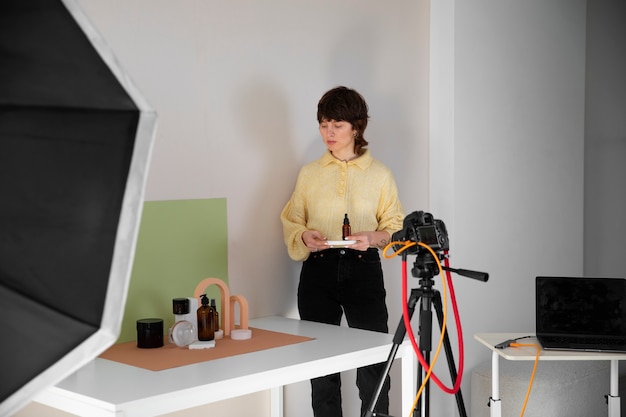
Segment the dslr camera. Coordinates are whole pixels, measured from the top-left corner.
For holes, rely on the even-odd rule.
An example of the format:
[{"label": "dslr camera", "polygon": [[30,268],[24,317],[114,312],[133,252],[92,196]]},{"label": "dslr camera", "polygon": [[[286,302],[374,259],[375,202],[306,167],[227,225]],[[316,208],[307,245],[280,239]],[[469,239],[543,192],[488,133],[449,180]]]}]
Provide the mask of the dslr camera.
[{"label": "dslr camera", "polygon": [[[415,211],[404,218],[403,225],[403,229],[397,232],[392,235],[392,241],[403,241],[420,242],[429,246],[435,252],[442,252],[449,249],[449,239],[445,225],[442,220],[434,219],[432,214],[422,211]],[[429,253],[427,249],[419,245],[415,245],[407,248],[407,253],[412,254]],[[394,248],[397,252],[403,245],[394,244]]]}]

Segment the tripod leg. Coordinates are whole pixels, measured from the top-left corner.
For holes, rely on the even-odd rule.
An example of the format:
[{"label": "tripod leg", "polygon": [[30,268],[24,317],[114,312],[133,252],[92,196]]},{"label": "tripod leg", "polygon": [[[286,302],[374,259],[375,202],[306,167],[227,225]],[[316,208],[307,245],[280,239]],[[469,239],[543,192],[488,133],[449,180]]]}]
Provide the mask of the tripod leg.
[{"label": "tripod leg", "polygon": [[[428,381],[425,386],[419,399],[416,405],[416,409],[414,411],[414,417],[423,416],[430,416],[430,381]],[[419,360],[418,362],[418,387],[421,387],[425,374],[424,369]],[[422,350],[421,353],[424,359],[425,363],[430,364],[430,352]]]},{"label": "tripod leg", "polygon": [[[371,400],[367,410],[363,416],[364,417],[372,417],[376,415],[374,411],[384,385],[386,379],[389,373],[399,347],[403,343],[406,332],[406,326],[405,328],[403,317],[401,317],[395,333],[394,332],[393,344],[383,371],[379,379],[374,395]],[[407,304],[409,316],[409,321],[412,317],[415,309],[415,306],[420,296],[419,292],[415,290],[412,290]]]},{"label": "tripod leg", "polygon": [[[425,401],[425,394],[428,388],[424,386],[424,390],[422,392],[423,395],[419,398],[417,404],[416,402],[416,407],[413,411],[413,417],[424,416],[429,416],[425,412],[426,405],[428,400]],[[417,366],[417,387],[421,387],[423,382],[424,374],[424,369],[420,361],[418,359]],[[422,355],[425,359],[424,355],[426,352],[422,351]]]},{"label": "tripod leg", "polygon": [[[432,348],[432,290],[427,290],[422,295],[420,308],[419,325],[419,348],[426,364],[430,364],[430,352]],[[430,381],[427,381],[417,404],[417,410],[421,411],[421,415],[430,416]],[[424,370],[420,363],[418,370],[418,387],[422,385],[424,376]]]},{"label": "tripod leg", "polygon": [[[447,360],[448,366],[451,376],[453,384],[456,383],[457,375],[456,367],[450,341],[448,335],[448,331],[444,335],[444,348]],[[443,311],[442,300],[439,292],[435,291],[433,303],[434,305],[440,327],[443,325]],[[467,417],[467,415],[461,391],[460,389],[456,392],[455,396],[459,413],[461,417]]]}]

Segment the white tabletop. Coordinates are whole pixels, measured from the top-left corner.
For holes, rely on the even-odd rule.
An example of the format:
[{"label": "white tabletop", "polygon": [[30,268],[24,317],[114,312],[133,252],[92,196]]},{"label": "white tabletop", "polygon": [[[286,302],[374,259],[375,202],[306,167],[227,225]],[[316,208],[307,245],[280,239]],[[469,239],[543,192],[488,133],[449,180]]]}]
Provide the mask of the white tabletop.
[{"label": "white tabletop", "polygon": [[269,317],[250,320],[250,327],[315,338],[310,341],[175,368],[156,372],[108,360],[97,358],[55,386],[41,394],[36,401],[73,413],[93,417],[114,415],[135,416],[154,416],[301,381],[335,372],[339,372],[374,363],[386,361],[391,348],[393,335],[279,317]]},{"label": "white tabletop", "polygon": [[[533,347],[512,347],[501,349],[495,348],[496,345],[507,340],[521,338],[527,336],[533,336],[519,340],[517,343],[526,344],[535,344],[540,345],[533,332],[527,333],[479,333],[474,335],[476,340],[502,357],[508,360],[521,360],[519,361],[535,360],[537,350]],[[561,360],[565,361],[578,360],[626,360],[626,353],[598,352],[555,350],[546,350],[542,349],[539,360]]]}]

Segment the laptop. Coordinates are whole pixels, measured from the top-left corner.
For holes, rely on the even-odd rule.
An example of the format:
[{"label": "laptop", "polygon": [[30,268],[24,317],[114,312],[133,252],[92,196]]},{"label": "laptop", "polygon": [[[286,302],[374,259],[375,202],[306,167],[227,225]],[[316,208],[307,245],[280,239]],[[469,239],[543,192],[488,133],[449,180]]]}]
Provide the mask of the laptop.
[{"label": "laptop", "polygon": [[547,350],[570,350],[608,352],[626,352],[626,279],[616,278],[547,277],[539,275],[536,279],[536,335],[543,348]]}]

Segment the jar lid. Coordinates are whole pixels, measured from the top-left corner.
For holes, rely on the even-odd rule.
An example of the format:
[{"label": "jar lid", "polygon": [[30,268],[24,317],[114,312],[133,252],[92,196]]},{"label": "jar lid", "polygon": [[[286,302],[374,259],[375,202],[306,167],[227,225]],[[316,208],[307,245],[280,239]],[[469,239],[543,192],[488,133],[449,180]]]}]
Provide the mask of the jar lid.
[{"label": "jar lid", "polygon": [[146,318],[137,320],[137,330],[152,331],[156,331],[160,329],[162,332],[163,326],[163,319],[157,318]]},{"label": "jar lid", "polygon": [[189,299],[187,298],[176,298],[174,299],[173,300],[173,314],[177,315],[188,314],[189,312],[190,306]]}]

